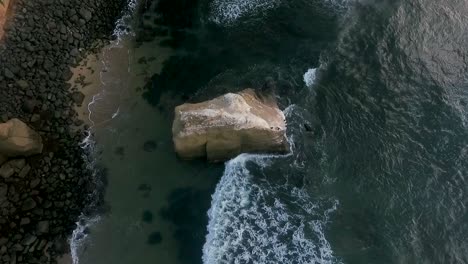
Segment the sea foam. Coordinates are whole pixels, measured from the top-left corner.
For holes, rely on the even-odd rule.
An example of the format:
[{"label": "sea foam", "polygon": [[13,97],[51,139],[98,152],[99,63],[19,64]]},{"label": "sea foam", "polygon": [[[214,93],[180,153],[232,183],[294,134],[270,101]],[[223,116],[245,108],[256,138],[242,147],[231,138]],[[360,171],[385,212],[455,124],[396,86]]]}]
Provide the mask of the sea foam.
[{"label": "sea foam", "polygon": [[240,18],[249,15],[256,14],[276,7],[282,2],[279,0],[214,0],[211,4],[211,8],[212,12],[210,18],[214,23],[228,25],[236,21]]},{"label": "sea foam", "polygon": [[311,69],[307,69],[309,70],[304,74],[303,79],[307,87],[311,87],[315,82],[316,78],[316,70],[318,69],[312,68]]},{"label": "sea foam", "polygon": [[324,231],[329,219],[329,214],[336,210],[338,202],[333,200],[330,207],[324,210],[321,201],[314,200],[305,190],[285,184],[279,185],[273,182],[255,180],[260,175],[251,175],[250,166],[260,171],[265,169],[276,160],[286,158],[283,156],[243,154],[226,163],[225,172],[212,198],[212,206],[208,213],[209,217],[208,232],[203,250],[203,263],[208,264],[233,263],[316,263],[326,264],[338,262],[333,255],[330,245],[325,237]]}]

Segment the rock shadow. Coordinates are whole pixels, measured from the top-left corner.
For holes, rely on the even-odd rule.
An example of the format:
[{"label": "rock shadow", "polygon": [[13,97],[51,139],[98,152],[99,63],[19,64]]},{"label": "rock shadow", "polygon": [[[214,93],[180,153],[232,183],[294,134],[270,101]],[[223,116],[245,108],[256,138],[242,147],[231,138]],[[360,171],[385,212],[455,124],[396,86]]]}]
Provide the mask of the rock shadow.
[{"label": "rock shadow", "polygon": [[207,210],[209,210],[211,202],[211,191],[203,190],[199,190],[192,188],[181,188],[173,191],[168,198],[168,206],[160,210],[160,214],[163,219],[170,222],[176,226],[173,236],[177,241],[179,245],[179,258],[181,263],[194,264],[202,263],[202,248],[205,241],[206,229],[208,222]]}]

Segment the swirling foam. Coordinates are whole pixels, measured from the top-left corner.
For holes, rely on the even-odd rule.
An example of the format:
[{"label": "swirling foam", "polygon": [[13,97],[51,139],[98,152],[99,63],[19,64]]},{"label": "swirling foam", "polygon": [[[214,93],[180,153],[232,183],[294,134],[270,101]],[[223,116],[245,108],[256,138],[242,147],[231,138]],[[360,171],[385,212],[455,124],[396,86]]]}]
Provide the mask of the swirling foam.
[{"label": "swirling foam", "polygon": [[307,87],[311,87],[315,82],[316,78],[316,70],[318,69],[312,68],[311,69],[307,69],[309,70],[304,74],[303,79]]},{"label": "swirling foam", "polygon": [[286,185],[278,185],[264,181],[257,181],[246,166],[253,166],[262,170],[275,160],[285,158],[280,156],[274,156],[243,154],[228,162],[227,161],[225,172],[213,195],[212,206],[208,213],[209,217],[208,233],[203,250],[203,263],[208,264],[233,263],[282,263],[286,264],[311,263],[331,264],[339,262],[334,256],[329,244],[324,235],[324,229],[329,220],[329,214],[336,210],[338,202],[333,200],[331,207],[325,210],[319,201],[314,201],[305,190]]},{"label": "swirling foam", "polygon": [[211,20],[218,24],[222,24],[227,25],[231,24],[240,18],[245,16],[254,14],[268,10],[276,7],[280,4],[281,0],[216,0],[212,2],[211,7],[212,11]]},{"label": "swirling foam", "polygon": [[[281,4],[282,0],[215,0],[210,4],[211,10],[210,20],[220,25],[228,26],[233,24],[241,18],[250,15],[255,15],[269,10],[277,7]],[[334,6],[335,8],[342,9],[346,9],[353,0],[323,0],[324,2]]]}]

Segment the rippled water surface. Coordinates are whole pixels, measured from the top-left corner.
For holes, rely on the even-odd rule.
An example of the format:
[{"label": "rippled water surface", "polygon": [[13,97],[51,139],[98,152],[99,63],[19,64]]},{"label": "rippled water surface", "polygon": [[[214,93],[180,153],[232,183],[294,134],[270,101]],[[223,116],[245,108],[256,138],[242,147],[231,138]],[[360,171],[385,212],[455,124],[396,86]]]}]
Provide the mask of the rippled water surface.
[{"label": "rippled water surface", "polygon": [[[147,28],[136,35],[126,35],[121,51],[106,59],[108,84],[103,83],[101,90],[121,89],[118,96],[101,97],[91,109],[114,109],[104,125],[94,127],[94,138],[99,148],[95,156],[108,170],[108,185],[106,199],[109,209],[90,225],[87,237],[76,242],[79,263],[266,263],[468,263],[468,183],[468,50],[468,2],[461,0],[436,1],[240,0],[205,0],[185,5],[179,1],[167,2],[159,9],[150,1],[142,1],[133,21],[163,21],[171,33],[162,37]],[[243,154],[223,165],[179,161],[173,152],[170,129],[173,107],[186,101],[199,101],[230,91],[237,91],[247,87],[261,88],[266,83],[275,83],[280,105],[287,118],[291,153],[283,156],[253,155]],[[141,33],[152,42],[138,43]],[[181,17],[160,12],[180,12]]]}]

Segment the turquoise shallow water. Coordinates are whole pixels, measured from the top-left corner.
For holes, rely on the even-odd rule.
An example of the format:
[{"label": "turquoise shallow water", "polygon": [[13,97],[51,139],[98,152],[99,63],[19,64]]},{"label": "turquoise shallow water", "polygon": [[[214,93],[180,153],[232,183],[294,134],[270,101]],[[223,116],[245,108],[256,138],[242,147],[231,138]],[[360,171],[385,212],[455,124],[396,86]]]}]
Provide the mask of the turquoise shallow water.
[{"label": "turquoise shallow water", "polygon": [[[135,25],[136,37],[127,36],[124,53],[108,58],[109,71],[123,69],[123,73],[110,74],[111,88],[121,87],[116,115],[111,121],[95,129],[99,160],[108,170],[107,203],[110,209],[90,226],[87,238],[79,242],[79,263],[288,263],[468,263],[467,176],[468,172],[467,87],[467,62],[468,22],[464,15],[468,8],[466,1],[425,2],[421,1],[233,0],[204,1],[142,2],[133,19],[145,22]],[[225,92],[264,86],[265,80],[274,81],[281,107],[287,117],[291,154],[283,156],[242,155],[222,165],[179,161],[173,153],[170,130],[173,106],[183,102],[204,100]],[[155,30],[147,24],[154,23],[165,26]],[[153,41],[138,44],[142,36]],[[105,110],[112,98],[101,102]],[[171,32],[160,41],[164,30]]]}]

